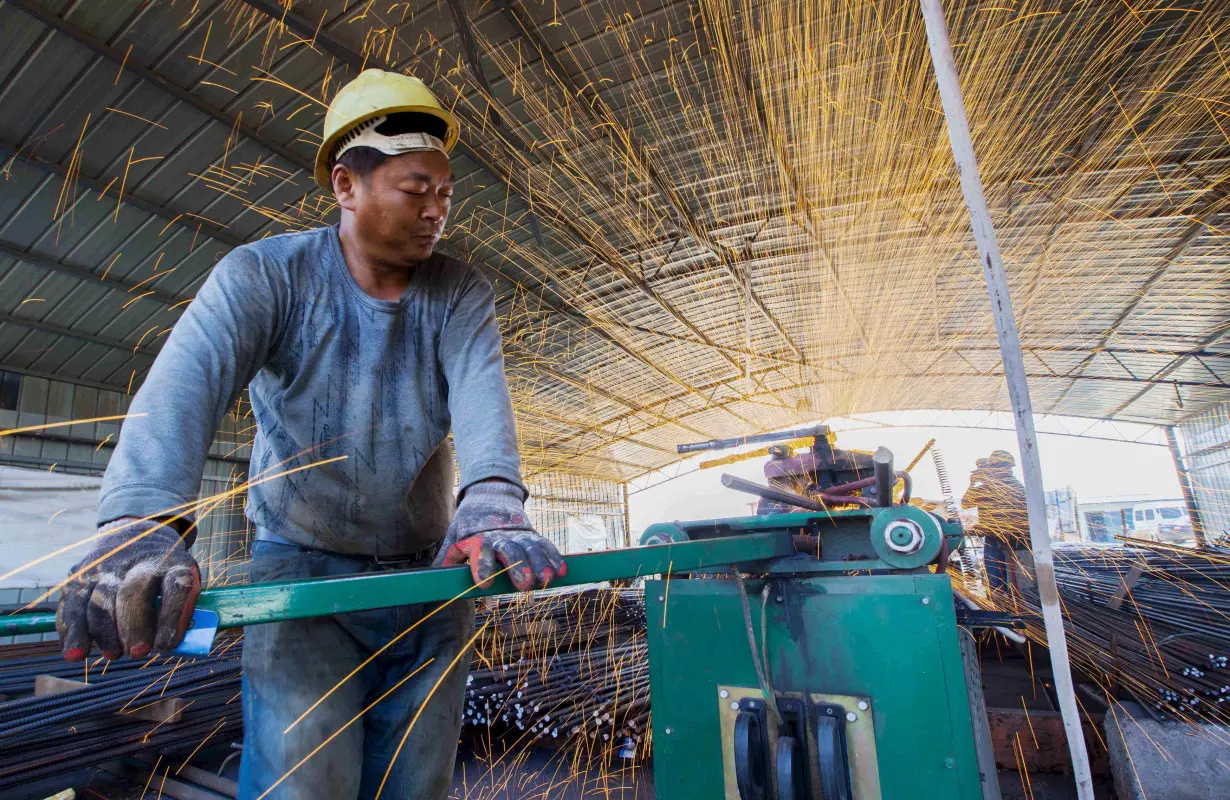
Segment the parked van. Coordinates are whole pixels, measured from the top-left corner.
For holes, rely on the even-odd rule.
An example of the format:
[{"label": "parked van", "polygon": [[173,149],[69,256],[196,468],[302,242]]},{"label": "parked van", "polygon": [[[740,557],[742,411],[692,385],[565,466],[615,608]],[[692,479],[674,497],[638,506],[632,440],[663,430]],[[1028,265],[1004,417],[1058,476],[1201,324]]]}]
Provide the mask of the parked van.
[{"label": "parked van", "polygon": [[1174,501],[1158,501],[1134,505],[1132,513],[1133,537],[1159,542],[1178,543],[1192,540],[1194,535],[1190,519],[1182,503]]}]

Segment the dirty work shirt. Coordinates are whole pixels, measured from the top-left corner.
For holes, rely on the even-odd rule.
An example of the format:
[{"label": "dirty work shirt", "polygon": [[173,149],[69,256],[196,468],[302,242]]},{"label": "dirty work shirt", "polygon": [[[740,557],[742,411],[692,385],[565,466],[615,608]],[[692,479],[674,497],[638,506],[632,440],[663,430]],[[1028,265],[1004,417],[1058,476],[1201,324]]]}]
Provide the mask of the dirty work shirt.
[{"label": "dirty work shirt", "polygon": [[437,254],[417,267],[402,299],[390,302],[365,295],[346,268],[336,227],[273,237],[235,249],[218,263],[170,335],[133,402],[103,482],[99,520],[152,515],[196,499],[207,452],[220,421],[247,385],[257,428],[248,478],[253,481],[331,458],[346,458],[249,487],[245,513],[254,525],[301,546],[345,554],[397,556],[419,551],[443,539],[448,517],[423,522],[408,502],[407,490],[452,428],[462,488],[482,479],[501,478],[522,486],[510,395],[505,378],[492,287],[472,266]]}]

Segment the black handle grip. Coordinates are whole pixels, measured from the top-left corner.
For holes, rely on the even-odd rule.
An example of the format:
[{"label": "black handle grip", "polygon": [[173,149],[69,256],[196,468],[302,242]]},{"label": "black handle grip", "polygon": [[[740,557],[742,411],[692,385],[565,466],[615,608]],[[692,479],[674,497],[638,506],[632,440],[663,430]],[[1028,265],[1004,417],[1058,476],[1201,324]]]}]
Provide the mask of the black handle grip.
[{"label": "black handle grip", "polygon": [[818,717],[817,730],[818,769],[824,800],[850,800],[852,796],[846,738],[846,722],[843,711],[839,714],[827,715],[823,714]]},{"label": "black handle grip", "polygon": [[762,712],[750,709],[745,709],[740,711],[736,717],[734,731],[734,760],[737,786],[741,800],[766,800],[767,793],[766,788],[765,740]]},{"label": "black handle grip", "polygon": [[791,736],[783,736],[778,739],[776,756],[777,800],[807,800],[808,795],[806,769],[804,762],[804,752],[795,738]]}]

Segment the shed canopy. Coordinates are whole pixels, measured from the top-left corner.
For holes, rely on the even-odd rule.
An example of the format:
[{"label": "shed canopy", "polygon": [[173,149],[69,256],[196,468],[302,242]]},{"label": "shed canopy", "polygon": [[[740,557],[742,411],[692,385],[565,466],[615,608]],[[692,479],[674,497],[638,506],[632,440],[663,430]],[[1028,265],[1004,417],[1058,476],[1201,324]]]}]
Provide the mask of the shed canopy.
[{"label": "shed canopy", "polygon": [[[125,390],[138,386],[163,340],[214,264],[232,248],[273,234],[335,222],[334,199],[312,186],[311,164],[327,100],[365,65],[410,72],[426,80],[462,120],[454,216],[442,249],[476,263],[494,281],[527,472],[562,471],[625,480],[672,461],[676,442],[745,434],[830,415],[909,408],[1005,408],[1007,397],[983,280],[953,166],[917,4],[892,0],[744,0],[351,2],[252,0],[9,0],[0,5],[0,161],[0,369]],[[956,0],[947,9],[975,141],[1005,257],[1036,411],[1147,422],[1176,422],[1230,396],[1230,283],[1227,248],[1230,135],[1230,3],[1026,3]]]}]

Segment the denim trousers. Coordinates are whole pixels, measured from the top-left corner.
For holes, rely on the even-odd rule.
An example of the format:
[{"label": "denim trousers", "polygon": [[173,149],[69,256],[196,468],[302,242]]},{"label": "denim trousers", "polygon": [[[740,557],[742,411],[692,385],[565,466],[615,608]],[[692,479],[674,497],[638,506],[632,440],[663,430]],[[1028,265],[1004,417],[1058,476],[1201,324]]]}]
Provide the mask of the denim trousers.
[{"label": "denim trousers", "polygon": [[1005,544],[988,535],[984,538],[983,549],[983,559],[988,581],[988,587],[991,592],[1006,592],[1010,584],[1010,560],[1012,556],[1012,552]]},{"label": "denim trousers", "polygon": [[[244,640],[242,709],[245,733],[239,783],[239,800],[327,800],[411,800],[443,800],[449,794],[462,719],[464,689],[470,663],[469,653],[448,669],[475,629],[473,601],[455,601],[429,618],[359,670],[364,661],[442,604],[421,604],[246,627]],[[259,582],[331,577],[385,570],[374,561],[259,540],[254,545],[249,580]]]}]

